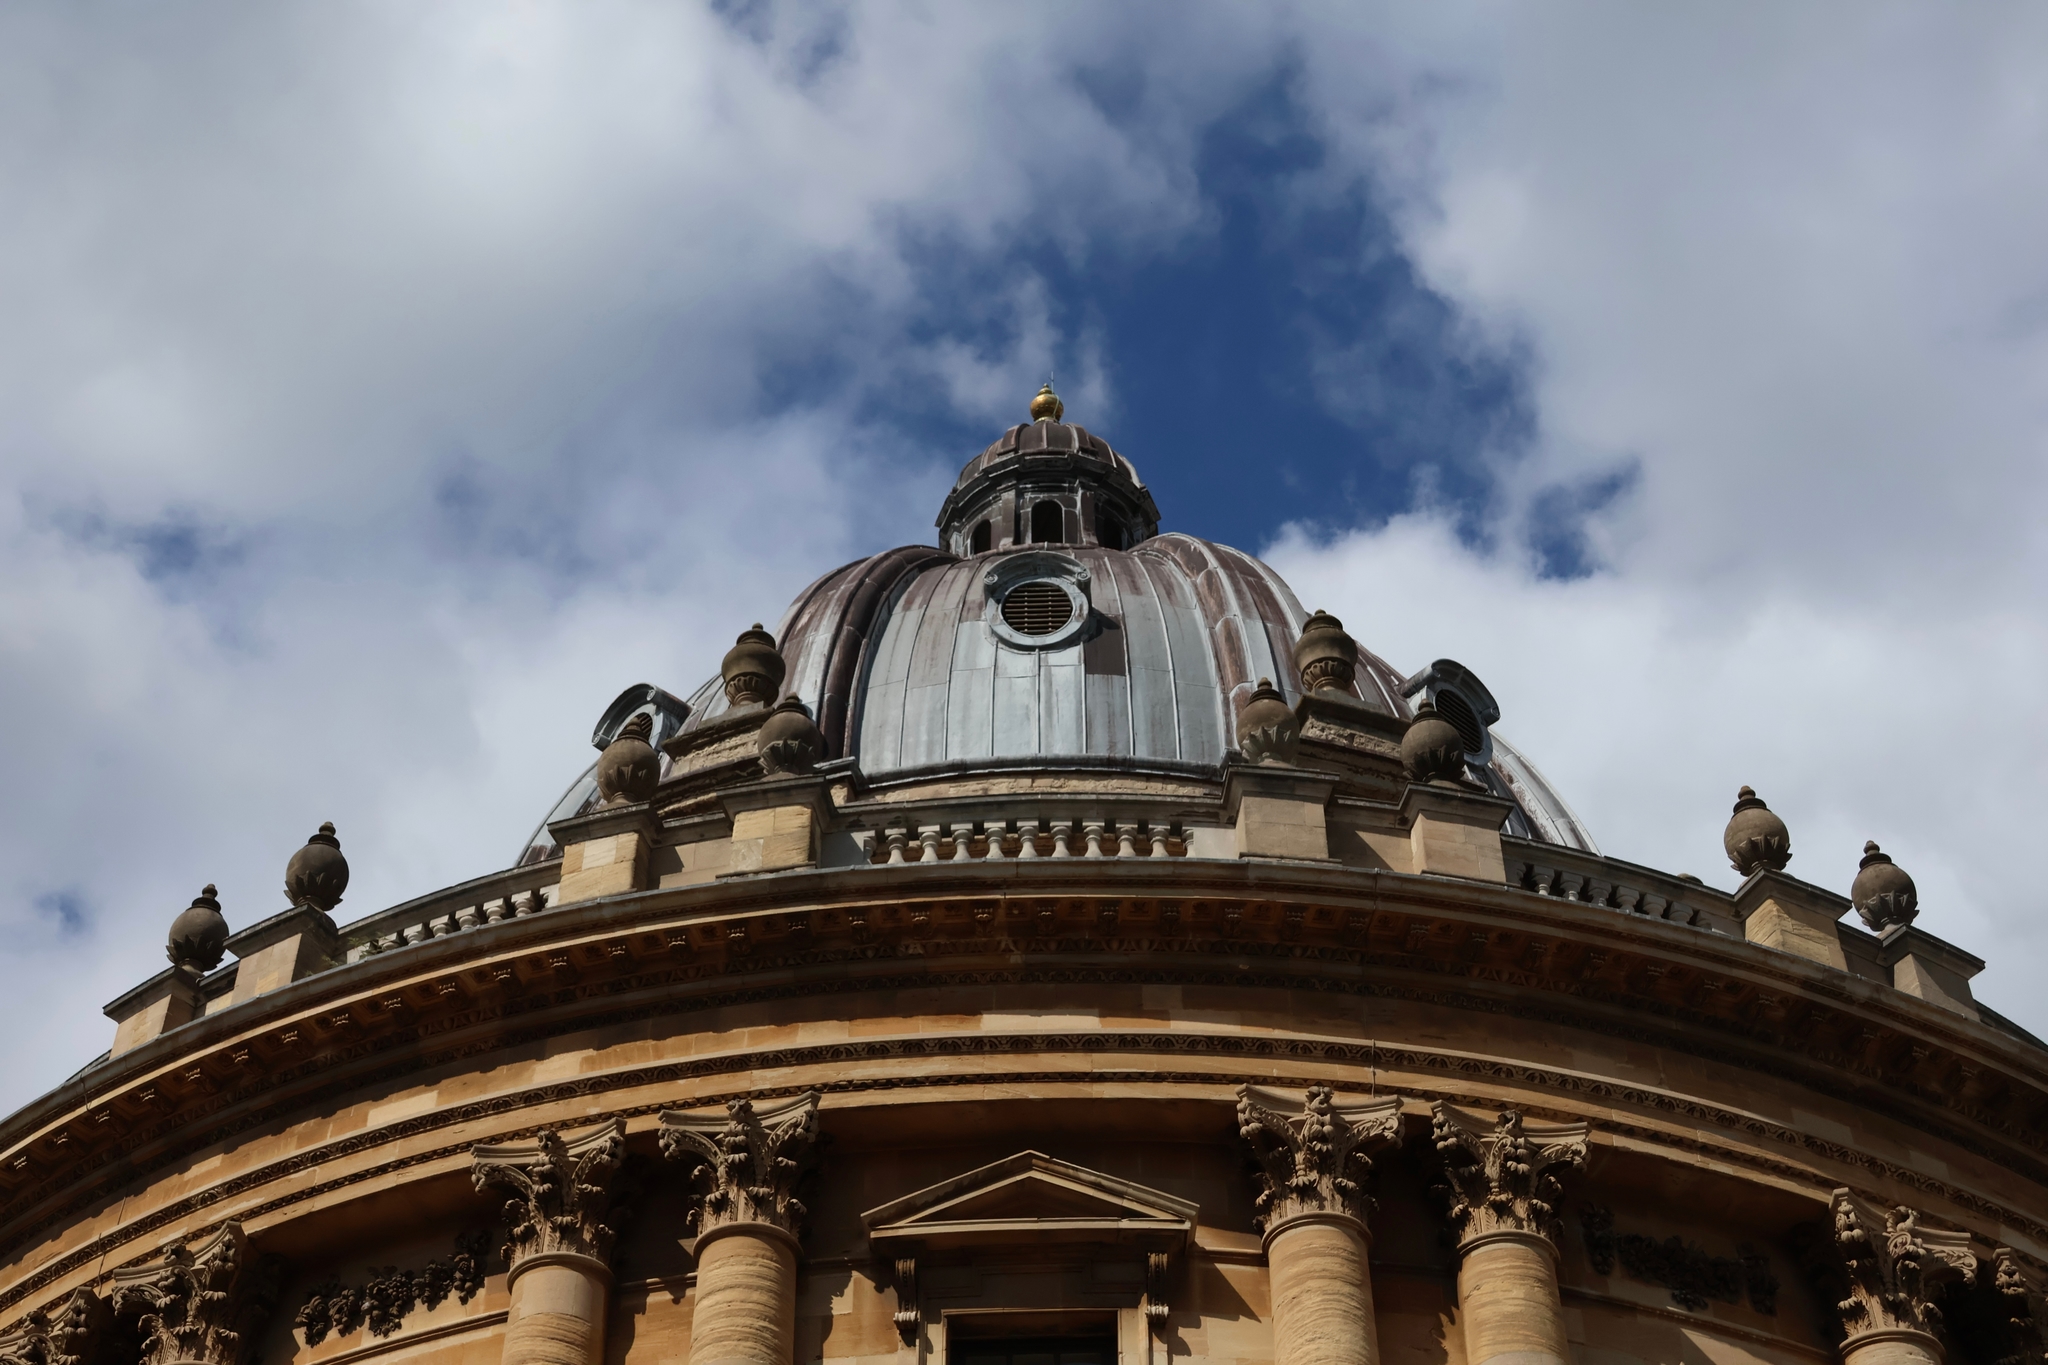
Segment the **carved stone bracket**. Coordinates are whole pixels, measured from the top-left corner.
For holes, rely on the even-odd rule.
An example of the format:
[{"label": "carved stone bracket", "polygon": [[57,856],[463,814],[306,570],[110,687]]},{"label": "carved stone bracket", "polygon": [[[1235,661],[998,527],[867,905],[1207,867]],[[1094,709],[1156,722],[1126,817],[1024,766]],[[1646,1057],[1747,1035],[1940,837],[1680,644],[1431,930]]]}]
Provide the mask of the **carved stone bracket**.
[{"label": "carved stone bracket", "polygon": [[1848,1336],[1887,1330],[1932,1333],[1941,1328],[1941,1313],[1936,1301],[1942,1284],[1955,1279],[1968,1284],[1974,1276],[1975,1262],[1966,1233],[1923,1227],[1916,1211],[1902,1206],[1885,1212],[1843,1189],[1835,1190],[1831,1202],[1833,1223],[1832,1250],[1847,1278],[1847,1291],[1837,1306]]},{"label": "carved stone bracket", "polygon": [[106,1348],[113,1325],[111,1308],[104,1299],[91,1289],[77,1289],[53,1317],[39,1310],[30,1312],[5,1334],[0,1334],[0,1365],[94,1365]]},{"label": "carved stone bracket", "polygon": [[516,1275],[521,1263],[536,1255],[572,1255],[607,1264],[618,1231],[612,1211],[622,1190],[618,1176],[625,1157],[624,1120],[618,1118],[571,1138],[549,1130],[528,1141],[474,1147],[472,1177],[479,1193],[493,1186],[511,1192],[502,1212],[507,1226],[506,1261]]},{"label": "carved stone bracket", "polygon": [[1492,1122],[1439,1101],[1433,1108],[1435,1145],[1443,1160],[1451,1226],[1460,1246],[1495,1233],[1525,1233],[1541,1236],[1556,1246],[1562,1175],[1583,1165],[1587,1152],[1588,1124],[1527,1123],[1515,1109],[1504,1110]]},{"label": "carved stone bracket", "polygon": [[1146,1254],[1145,1277],[1145,1294],[1142,1306],[1142,1311],[1148,1327],[1155,1336],[1164,1337],[1171,1312],[1169,1294],[1173,1263],[1173,1254],[1166,1251],[1151,1251]]},{"label": "carved stone bracket", "polygon": [[1262,1187],[1254,1213],[1268,1240],[1287,1223],[1306,1216],[1337,1216],[1356,1221],[1363,1230],[1369,1210],[1364,1181],[1371,1168],[1370,1149],[1397,1146],[1401,1138],[1399,1098],[1390,1097],[1357,1104],[1339,1105],[1330,1086],[1311,1086],[1302,1097],[1246,1084],[1240,1087],[1237,1112],[1241,1135],[1251,1147],[1259,1166]]},{"label": "carved stone bracket", "polygon": [[759,1109],[746,1099],[729,1102],[724,1115],[671,1111],[661,1113],[660,1144],[665,1157],[694,1164],[692,1224],[699,1239],[724,1227],[751,1224],[771,1226],[793,1238],[800,1237],[807,1211],[797,1194],[797,1186],[807,1171],[818,1141],[818,1092],[809,1093]]},{"label": "carved stone bracket", "polygon": [[114,1314],[135,1318],[142,1337],[141,1365],[241,1365],[275,1300],[281,1268],[276,1258],[255,1256],[239,1223],[228,1222],[196,1248],[172,1247],[156,1264],[114,1271],[111,1297]]},{"label": "carved stone bracket", "polygon": [[915,1344],[920,1318],[916,1279],[916,1261],[914,1257],[905,1257],[894,1260],[894,1285],[898,1306],[891,1317],[905,1345]]},{"label": "carved stone bracket", "polygon": [[489,1238],[487,1231],[458,1235],[453,1253],[412,1271],[390,1266],[373,1272],[362,1286],[346,1286],[332,1279],[313,1288],[293,1318],[308,1347],[320,1345],[329,1335],[346,1336],[367,1325],[373,1337],[386,1337],[396,1332],[407,1315],[421,1306],[432,1310],[452,1295],[465,1305],[483,1288]]}]

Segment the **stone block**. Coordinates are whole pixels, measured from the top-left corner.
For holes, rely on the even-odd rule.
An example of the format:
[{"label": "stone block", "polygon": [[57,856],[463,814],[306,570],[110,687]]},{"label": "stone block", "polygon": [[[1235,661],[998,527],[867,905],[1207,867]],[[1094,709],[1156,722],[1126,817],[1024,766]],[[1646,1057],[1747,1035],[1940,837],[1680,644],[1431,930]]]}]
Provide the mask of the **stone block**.
[{"label": "stone block", "polygon": [[1768,868],[1754,873],[1735,893],[1735,910],[1742,921],[1747,940],[1845,971],[1849,969],[1838,920],[1851,907],[1848,899]]},{"label": "stone block", "polygon": [[1980,1019],[1969,982],[1985,966],[1983,960],[1912,926],[1895,926],[1882,936],[1882,960],[1889,966],[1891,982],[1896,989],[1972,1019]]},{"label": "stone block", "polygon": [[722,794],[722,800],[732,822],[731,849],[726,868],[718,876],[730,876],[816,865],[822,836],[834,810],[823,778],[805,775],[770,779]]},{"label": "stone block", "polygon": [[1499,830],[1513,809],[1513,803],[1485,792],[1435,784],[1411,784],[1405,791],[1398,813],[1409,829],[1408,871],[1497,883],[1507,881]]},{"label": "stone block", "polygon": [[1331,855],[1326,809],[1337,780],[1332,775],[1279,764],[1265,765],[1233,765],[1225,775],[1224,814],[1235,826],[1235,851],[1237,857],[1294,859],[1328,861]]},{"label": "stone block", "polygon": [[118,1056],[190,1021],[204,1012],[204,1003],[198,987],[200,978],[194,970],[174,966],[151,978],[105,1007],[105,1013],[117,1023],[116,1037],[110,1049],[110,1056]]},{"label": "stone block", "polygon": [[301,905],[230,936],[225,945],[238,959],[234,989],[227,1005],[237,1004],[333,966],[342,958],[341,940],[331,917],[312,905]]},{"label": "stone block", "polygon": [[559,892],[553,904],[562,905],[628,893],[650,888],[653,851],[659,832],[659,822],[647,802],[605,808],[549,824],[550,832],[564,850]]}]

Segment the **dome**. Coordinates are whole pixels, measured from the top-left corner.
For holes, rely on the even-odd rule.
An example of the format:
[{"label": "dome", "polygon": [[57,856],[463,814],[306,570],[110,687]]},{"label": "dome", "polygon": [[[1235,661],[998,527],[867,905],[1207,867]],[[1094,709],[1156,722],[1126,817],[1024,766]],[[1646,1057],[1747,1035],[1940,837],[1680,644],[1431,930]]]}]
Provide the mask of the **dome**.
[{"label": "dome", "polygon": [[[1127,768],[1215,777],[1238,743],[1234,719],[1261,679],[1272,679],[1291,706],[1303,695],[1291,652],[1309,617],[1282,577],[1253,555],[1183,533],[1158,533],[1156,507],[1131,462],[1083,427],[1045,417],[1014,427],[966,464],[938,517],[940,546],[903,546],[845,565],[812,583],[784,613],[775,635],[788,669],[782,689],[807,704],[823,735],[826,762],[845,761],[871,784],[983,768]],[[1350,695],[1368,708],[1405,722],[1421,695],[1441,699],[1472,733],[1468,759],[1477,779],[1516,804],[1508,832],[1589,851],[1598,850],[1568,806],[1524,756],[1489,732],[1499,707],[1467,669],[1444,659],[1410,678],[1362,647]],[[665,713],[655,703],[655,742],[714,723],[729,707],[716,674]],[[595,777],[588,771],[547,817],[551,821],[586,810],[595,800]],[[531,863],[556,852],[544,820],[521,857]],[[630,695],[600,725],[600,746],[634,708]]]}]

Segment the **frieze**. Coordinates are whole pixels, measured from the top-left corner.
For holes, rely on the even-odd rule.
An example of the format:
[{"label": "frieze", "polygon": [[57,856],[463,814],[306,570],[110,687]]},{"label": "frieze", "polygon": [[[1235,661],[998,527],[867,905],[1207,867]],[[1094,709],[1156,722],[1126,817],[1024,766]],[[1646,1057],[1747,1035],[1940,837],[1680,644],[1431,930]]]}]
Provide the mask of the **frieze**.
[{"label": "frieze", "polygon": [[1616,1233],[1612,1209],[1602,1206],[1587,1206],[1581,1210],[1581,1231],[1589,1265],[1597,1275],[1611,1275],[1617,1264],[1630,1278],[1667,1288],[1674,1304],[1690,1312],[1704,1311],[1712,1301],[1738,1305],[1746,1299],[1753,1310],[1768,1317],[1775,1314],[1780,1286],[1767,1258],[1747,1244],[1739,1246],[1735,1257],[1713,1256],[1697,1244],[1673,1235],[1660,1240],[1640,1233]]},{"label": "frieze", "polygon": [[[982,1035],[866,1040],[731,1054],[581,1078],[421,1115],[318,1147],[232,1178],[146,1214],[50,1262],[0,1295],[0,1311],[130,1242],[220,1202],[334,1161],[440,1128],[621,1090],[740,1072],[892,1059],[1067,1052],[1082,1055],[1129,1052],[1228,1057],[1234,1062],[1283,1058],[1472,1077],[1502,1084],[1544,1088],[1608,1108],[1602,1131],[1647,1145],[1740,1165],[1819,1192],[1835,1183],[1815,1169],[1707,1139],[1705,1129],[1728,1128],[1793,1146],[1883,1181],[1928,1193],[2048,1244],[2048,1227],[2009,1208],[1927,1175],[1814,1136],[1706,1104],[1584,1076],[1494,1060],[1418,1051],[1388,1045],[1227,1035],[1092,1032],[1060,1035]],[[1219,1084],[1225,1079],[1215,1072],[1091,1068],[1084,1071],[1005,1071],[839,1078],[805,1087],[831,1095],[948,1086],[1084,1083]],[[246,1210],[246,1217],[263,1217],[358,1184],[469,1152],[468,1144],[440,1147],[295,1190]],[[1629,1103],[1672,1114],[1698,1125],[1680,1132],[1620,1121],[1610,1107]],[[1487,1105],[1491,1097],[1467,1091],[1438,1091],[1404,1081],[1404,1088],[1417,1099]],[[798,1093],[770,1088],[698,1096],[703,1106]],[[625,1118],[659,1114],[667,1102],[614,1110]],[[1321,1078],[1274,1074],[1272,1083],[1305,1087]],[[538,1127],[510,1130],[507,1137],[538,1133]]]},{"label": "frieze", "polygon": [[484,1287],[490,1233],[478,1230],[457,1236],[453,1252],[414,1270],[390,1266],[374,1271],[358,1286],[330,1279],[311,1290],[293,1318],[306,1346],[318,1346],[331,1335],[344,1337],[366,1326],[372,1337],[381,1338],[394,1334],[414,1310],[437,1308],[452,1295],[458,1303],[467,1305]]}]

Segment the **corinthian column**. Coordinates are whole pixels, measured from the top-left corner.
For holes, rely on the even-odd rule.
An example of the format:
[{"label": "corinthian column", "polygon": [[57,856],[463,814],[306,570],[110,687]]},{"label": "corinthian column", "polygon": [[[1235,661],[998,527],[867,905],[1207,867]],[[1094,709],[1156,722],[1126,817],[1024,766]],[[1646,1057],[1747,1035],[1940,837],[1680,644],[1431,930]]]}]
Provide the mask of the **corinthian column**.
[{"label": "corinthian column", "polygon": [[625,1152],[623,1119],[616,1119],[573,1138],[545,1131],[532,1141],[478,1146],[473,1149],[473,1179],[479,1192],[493,1186],[511,1193],[504,1207],[511,1297],[503,1355],[504,1365],[601,1365],[612,1278],[608,1261],[617,1232],[611,1214]]},{"label": "corinthian column", "polygon": [[790,1365],[793,1352],[796,1271],[805,1208],[794,1192],[816,1148],[819,1096],[814,1092],[757,1110],[747,1099],[730,1102],[724,1114],[662,1113],[661,1146],[668,1158],[693,1163],[696,1282],[689,1365]]},{"label": "corinthian column", "polygon": [[1504,1110],[1493,1123],[1440,1102],[1434,1106],[1434,1137],[1444,1163],[1450,1200],[1449,1214],[1459,1251],[1458,1298],[1467,1365],[1569,1365],[1558,1289],[1556,1239],[1561,1175],[1584,1164],[1588,1125],[1526,1123],[1516,1110]]},{"label": "corinthian column", "polygon": [[195,1248],[172,1247],[157,1264],[115,1271],[110,1297],[114,1314],[135,1317],[142,1336],[140,1365],[238,1365],[250,1359],[256,1338],[275,1299],[278,1277],[275,1258],[255,1258],[239,1223],[228,1222]]},{"label": "corinthian column", "polygon": [[1398,1097],[1340,1106],[1329,1086],[1313,1086],[1301,1097],[1248,1085],[1239,1088],[1239,1130],[1257,1157],[1263,1187],[1255,1206],[1269,1268],[1276,1365],[1374,1365],[1378,1357],[1368,1263],[1367,1201],[1363,1186],[1371,1165],[1367,1149],[1397,1145],[1400,1134]]},{"label": "corinthian column", "polygon": [[1903,1206],[1884,1212],[1840,1188],[1832,1194],[1833,1250],[1847,1281],[1838,1308],[1848,1335],[1841,1348],[1845,1365],[1940,1365],[1944,1353],[1934,1333],[1941,1315],[1933,1300],[1943,1281],[1972,1279],[1976,1267],[1967,1234],[1920,1227],[1917,1212]]}]

